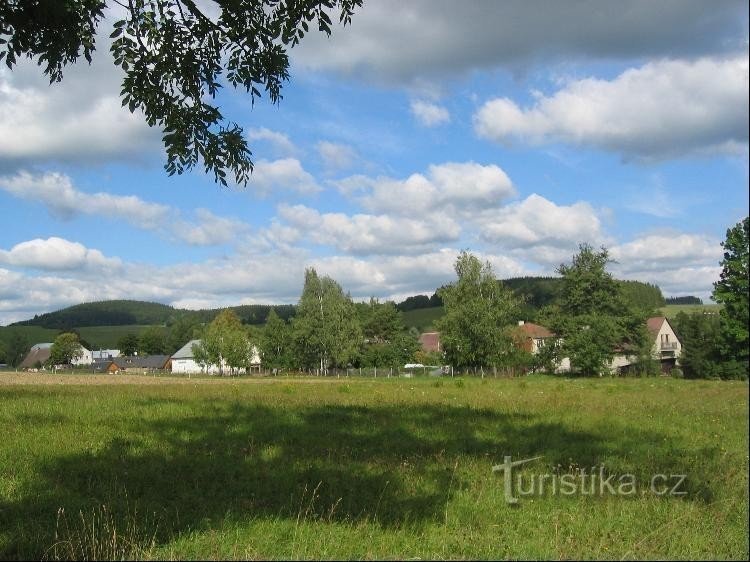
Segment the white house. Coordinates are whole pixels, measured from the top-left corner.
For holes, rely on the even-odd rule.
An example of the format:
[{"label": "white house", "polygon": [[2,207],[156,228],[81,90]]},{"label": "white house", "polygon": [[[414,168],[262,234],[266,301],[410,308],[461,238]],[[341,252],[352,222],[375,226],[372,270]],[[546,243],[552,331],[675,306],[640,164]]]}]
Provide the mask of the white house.
[{"label": "white house", "polygon": [[[681,354],[682,346],[667,317],[652,317],[647,320],[646,327],[653,342],[652,347],[652,357],[661,364],[661,370],[666,373],[675,366]],[[521,338],[523,348],[533,354],[537,354],[542,346],[549,345],[557,340],[556,336],[544,326],[520,321],[518,328]],[[638,361],[638,357],[634,354],[629,354],[625,351],[617,352],[609,366],[611,373],[622,372]],[[556,372],[567,372],[571,370],[570,358],[564,357],[556,367]]]},{"label": "white house", "polygon": [[115,358],[120,356],[121,354],[120,350],[116,349],[101,349],[97,350],[93,350],[92,355],[93,361],[102,361]]},{"label": "white house", "polygon": [[[219,373],[219,366],[214,364],[208,365],[204,365],[195,361],[193,351],[193,346],[201,344],[201,339],[195,339],[190,341],[177,351],[171,358],[171,369],[173,373],[188,374],[199,374],[203,373],[210,374],[215,374]],[[258,348],[252,345],[251,367],[259,367],[261,362]],[[229,367],[224,362],[223,369],[224,372],[229,372]]]},{"label": "white house", "polygon": [[81,355],[78,357],[71,360],[71,364],[75,366],[91,365],[93,362],[93,355],[92,351],[82,346],[81,347]]},{"label": "white house", "polygon": [[[681,355],[682,345],[667,318],[659,316],[647,319],[647,329],[652,341],[651,355],[653,359],[660,362],[662,372],[667,373],[676,365],[678,360]],[[623,353],[619,353],[614,358],[610,366],[611,372],[617,372],[625,369],[637,361],[637,357]]]}]

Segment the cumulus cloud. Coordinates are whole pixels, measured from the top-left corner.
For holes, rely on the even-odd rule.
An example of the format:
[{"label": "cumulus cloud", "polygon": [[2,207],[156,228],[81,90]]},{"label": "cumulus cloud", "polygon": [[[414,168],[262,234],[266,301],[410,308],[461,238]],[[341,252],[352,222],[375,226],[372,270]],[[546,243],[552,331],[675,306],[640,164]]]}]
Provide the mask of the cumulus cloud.
[{"label": "cumulus cloud", "polygon": [[116,195],[104,192],[88,193],[78,190],[67,175],[53,172],[34,174],[23,171],[11,176],[0,176],[0,189],[20,198],[43,204],[51,215],[66,220],[82,215],[96,216],[126,222],[141,229],[159,232],[188,244],[202,246],[228,243],[237,234],[245,231],[250,227],[241,221],[217,216],[206,209],[197,209],[192,217],[182,219],[180,210],[170,206],[149,202],[132,195]]},{"label": "cumulus cloud", "polygon": [[483,226],[482,235],[486,240],[510,248],[526,248],[537,245],[566,247],[581,242],[593,242],[601,240],[603,236],[601,222],[595,210],[587,202],[579,202],[568,206],[558,205],[539,195],[533,194],[521,201],[511,204],[493,213]]},{"label": "cumulus cloud", "polygon": [[120,76],[104,50],[104,55],[98,54],[91,65],[81,63],[68,67],[62,82],[51,85],[36,65],[28,61],[22,61],[12,71],[0,69],[0,160],[20,165],[50,161],[84,164],[99,163],[106,161],[129,161],[148,158],[153,153],[159,154],[160,136],[158,129],[149,128],[140,112],[131,113],[119,101]]},{"label": "cumulus cloud", "polygon": [[45,270],[65,270],[118,268],[122,263],[119,258],[107,258],[99,250],[87,248],[79,243],[70,241],[57,237],[51,237],[47,239],[35,239],[19,243],[9,250],[0,250],[0,263],[13,266]]},{"label": "cumulus cloud", "polygon": [[304,232],[305,238],[317,243],[335,247],[344,252],[355,254],[410,254],[423,251],[437,244],[458,240],[461,230],[454,220],[429,221],[382,215],[357,214],[350,216],[343,213],[321,213],[314,209],[300,205],[290,206],[284,205],[279,208],[279,216],[299,232]]},{"label": "cumulus cloud", "polygon": [[719,240],[706,235],[686,233],[675,231],[640,236],[630,241],[610,247],[610,255],[617,262],[612,265],[612,271],[618,278],[638,280],[657,284],[666,296],[694,295],[706,300],[710,298],[713,282],[717,281],[721,270],[719,262],[724,254]]},{"label": "cumulus cloud", "polygon": [[659,271],[669,267],[679,266],[683,267],[718,264],[724,254],[720,241],[704,235],[676,233],[646,235],[626,243],[612,247],[611,252],[612,257],[619,262],[619,269],[626,271],[643,271],[652,270]]},{"label": "cumulus cloud", "polygon": [[413,100],[410,105],[411,112],[420,124],[428,127],[432,127],[450,122],[450,114],[445,107],[432,103],[420,100]]},{"label": "cumulus cloud", "polygon": [[549,63],[579,57],[598,59],[634,59],[668,57],[692,57],[710,53],[724,53],[743,46],[747,40],[747,3],[737,0],[712,2],[708,11],[703,0],[630,1],[625,7],[619,0],[586,0],[574,3],[509,0],[501,2],[457,2],[450,0],[418,0],[405,3],[394,0],[367,3],[354,14],[351,26],[335,29],[330,38],[319,34],[310,34],[291,54],[296,65],[316,71],[329,71],[382,82],[414,84],[420,80],[463,74],[473,69],[503,66],[516,70],[539,60]]},{"label": "cumulus cloud", "polygon": [[255,164],[248,186],[261,195],[267,195],[275,191],[290,191],[302,194],[311,194],[321,191],[321,188],[311,174],[305,171],[300,161],[295,158],[285,158],[272,161],[259,159]]},{"label": "cumulus cloud", "polygon": [[474,116],[475,131],[482,137],[499,142],[508,142],[518,139],[534,144],[560,142],[593,147],[620,153],[626,157],[650,160],[705,153],[736,153],[746,149],[748,140],[748,58],[746,54],[728,59],[701,59],[694,61],[664,60],[627,70],[612,80],[590,78],[573,81],[551,96],[540,96],[532,107],[522,108],[508,98],[497,98],[485,103]]},{"label": "cumulus cloud", "polygon": [[440,217],[447,216],[466,216],[480,210],[498,207],[517,193],[508,175],[497,165],[483,165],[473,162],[465,163],[447,163],[430,166],[426,174],[413,174],[404,180],[385,177],[371,178],[364,176],[354,176],[337,183],[341,192],[350,197],[354,197],[367,209],[376,212],[403,215],[439,213]]}]

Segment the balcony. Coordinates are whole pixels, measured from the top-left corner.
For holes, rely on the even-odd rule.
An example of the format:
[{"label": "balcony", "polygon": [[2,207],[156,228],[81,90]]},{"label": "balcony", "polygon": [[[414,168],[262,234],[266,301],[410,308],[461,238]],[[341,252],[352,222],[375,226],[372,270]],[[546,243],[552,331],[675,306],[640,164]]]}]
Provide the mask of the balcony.
[{"label": "balcony", "polygon": [[678,349],[678,343],[676,342],[660,342],[660,350],[663,351],[674,351]]}]

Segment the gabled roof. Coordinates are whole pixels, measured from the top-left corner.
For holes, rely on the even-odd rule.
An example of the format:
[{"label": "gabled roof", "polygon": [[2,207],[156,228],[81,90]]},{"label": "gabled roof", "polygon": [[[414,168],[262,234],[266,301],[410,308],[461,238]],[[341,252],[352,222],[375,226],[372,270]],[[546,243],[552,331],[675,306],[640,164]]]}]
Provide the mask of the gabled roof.
[{"label": "gabled roof", "polygon": [[193,359],[193,353],[192,349],[193,345],[197,345],[201,343],[201,339],[192,339],[171,356],[172,359]]},{"label": "gabled roof", "polygon": [[428,352],[437,351],[441,351],[440,347],[440,343],[439,332],[428,332],[420,334],[419,339],[423,351]]},{"label": "gabled roof", "polygon": [[666,317],[661,316],[657,317],[652,317],[647,319],[647,328],[650,333],[655,336],[659,331],[665,321],[667,321]]},{"label": "gabled roof", "polygon": [[517,327],[527,338],[537,339],[550,338],[555,336],[549,329],[544,326],[528,322],[527,322]]},{"label": "gabled roof", "polygon": [[129,368],[142,369],[163,369],[170,357],[166,355],[150,355],[148,356],[122,356],[114,358],[110,361],[113,363],[121,370],[125,370]]},{"label": "gabled roof", "polygon": [[39,344],[35,344],[31,349],[20,365],[21,368],[29,368],[33,367],[38,363],[44,364],[49,359],[51,352],[52,343],[43,343]]}]

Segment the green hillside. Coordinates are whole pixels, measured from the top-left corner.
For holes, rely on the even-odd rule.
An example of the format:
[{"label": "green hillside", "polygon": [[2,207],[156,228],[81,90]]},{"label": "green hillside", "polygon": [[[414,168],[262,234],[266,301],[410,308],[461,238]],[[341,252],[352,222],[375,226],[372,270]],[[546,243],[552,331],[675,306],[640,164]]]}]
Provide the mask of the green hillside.
[{"label": "green hillside", "polygon": [[[87,327],[145,326],[156,325],[169,326],[179,318],[188,317],[199,323],[210,323],[221,309],[186,310],[159,303],[130,300],[110,300],[76,305],[52,312],[38,315],[31,319],[15,323],[10,326],[38,327],[57,330],[81,329]],[[294,314],[295,305],[240,305],[231,308],[245,324],[263,324],[272,308],[275,308],[277,313],[281,318],[288,319]]]},{"label": "green hillside", "polygon": [[58,311],[37,315],[32,319],[12,324],[16,326],[37,326],[56,329],[65,329],[95,326],[150,325],[164,325],[177,315],[179,311],[170,306],[159,303],[129,300],[111,300],[79,304]]},{"label": "green hillside", "polygon": [[681,312],[685,312],[686,314],[699,313],[717,313],[721,310],[722,306],[718,304],[692,304],[688,305],[666,305],[660,309],[661,314],[668,318],[673,318]]},{"label": "green hillside", "polygon": [[444,315],[444,310],[442,306],[437,307],[418,309],[409,310],[402,313],[404,324],[408,327],[415,327],[421,332],[428,331],[434,328],[434,322]]}]

